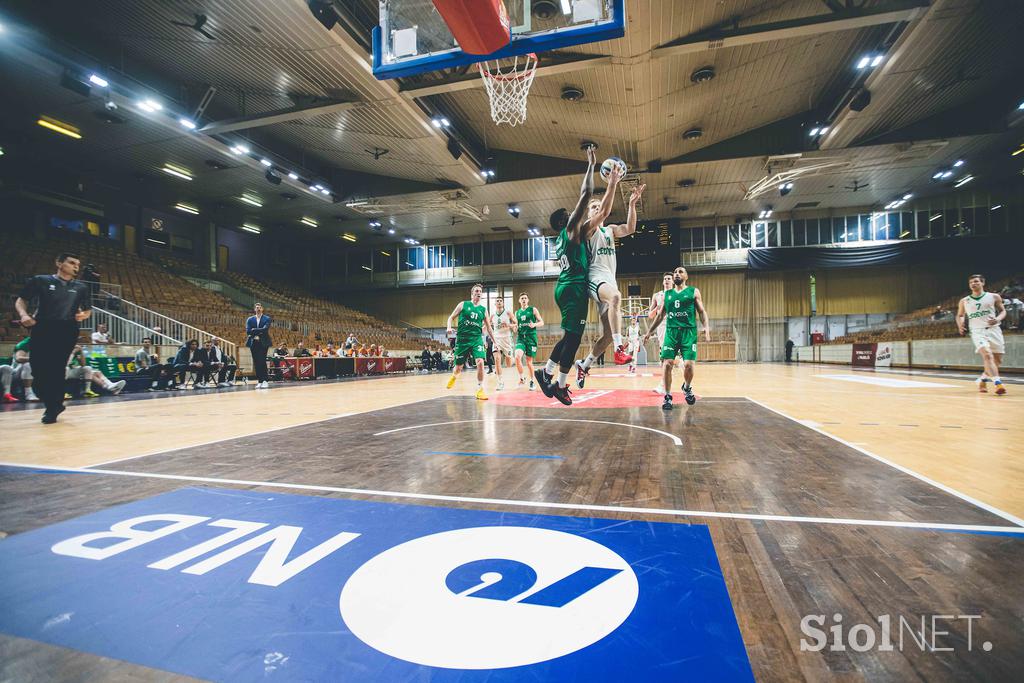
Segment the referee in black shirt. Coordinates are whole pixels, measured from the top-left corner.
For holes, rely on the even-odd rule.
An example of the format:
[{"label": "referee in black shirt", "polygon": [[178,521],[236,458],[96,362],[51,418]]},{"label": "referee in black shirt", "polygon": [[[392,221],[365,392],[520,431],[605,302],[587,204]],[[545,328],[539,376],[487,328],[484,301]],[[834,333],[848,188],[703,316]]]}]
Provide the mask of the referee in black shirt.
[{"label": "referee in black shirt", "polygon": [[[45,425],[55,423],[59,414],[65,409],[63,404],[65,373],[69,357],[79,335],[79,322],[91,316],[91,299],[87,284],[75,280],[80,266],[79,258],[74,254],[62,253],[56,259],[57,271],[55,275],[39,275],[31,278],[20,292],[15,304],[22,325],[31,331],[31,358],[35,392],[46,405],[42,421]],[[34,315],[28,312],[31,300],[38,300]]]}]

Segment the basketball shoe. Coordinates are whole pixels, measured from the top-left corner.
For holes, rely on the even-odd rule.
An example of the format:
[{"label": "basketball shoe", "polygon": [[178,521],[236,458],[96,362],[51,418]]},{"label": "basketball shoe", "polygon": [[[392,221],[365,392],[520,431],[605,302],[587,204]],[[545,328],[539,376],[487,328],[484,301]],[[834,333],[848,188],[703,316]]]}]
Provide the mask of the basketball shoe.
[{"label": "basketball shoe", "polygon": [[626,352],[624,346],[620,346],[615,350],[614,357],[615,363],[618,365],[622,365],[630,363],[632,361],[633,357]]},{"label": "basketball shoe", "polygon": [[575,360],[575,367],[577,371],[576,385],[581,391],[584,387],[586,378],[590,371],[584,367],[582,360]]}]

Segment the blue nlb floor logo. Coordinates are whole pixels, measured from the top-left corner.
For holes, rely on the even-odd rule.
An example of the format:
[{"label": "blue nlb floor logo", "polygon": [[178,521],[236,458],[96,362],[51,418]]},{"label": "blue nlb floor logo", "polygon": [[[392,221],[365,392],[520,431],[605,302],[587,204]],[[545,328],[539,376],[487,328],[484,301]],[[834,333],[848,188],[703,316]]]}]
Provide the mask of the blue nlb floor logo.
[{"label": "blue nlb floor logo", "polygon": [[706,526],[485,512],[229,490],[187,488],[14,536],[1,543],[0,632],[212,680],[394,680],[427,677],[438,681],[598,680],[752,680],[750,668]]}]

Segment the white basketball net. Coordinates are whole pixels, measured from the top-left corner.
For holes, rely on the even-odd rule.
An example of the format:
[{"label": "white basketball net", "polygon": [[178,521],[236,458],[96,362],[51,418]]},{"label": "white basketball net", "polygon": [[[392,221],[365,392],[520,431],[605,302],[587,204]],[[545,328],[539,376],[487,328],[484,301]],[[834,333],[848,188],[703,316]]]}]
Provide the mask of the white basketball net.
[{"label": "white basketball net", "polygon": [[498,62],[484,62],[479,65],[481,75],[490,100],[492,118],[496,124],[506,123],[512,126],[524,123],[527,117],[527,98],[536,73],[538,61],[536,55],[532,53],[521,57],[514,57],[511,67],[503,71]]}]

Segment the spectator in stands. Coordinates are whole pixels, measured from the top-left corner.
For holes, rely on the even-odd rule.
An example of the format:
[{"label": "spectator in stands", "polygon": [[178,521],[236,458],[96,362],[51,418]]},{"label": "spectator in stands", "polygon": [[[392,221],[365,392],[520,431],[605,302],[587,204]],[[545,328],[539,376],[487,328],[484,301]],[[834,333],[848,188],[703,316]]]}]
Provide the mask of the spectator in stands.
[{"label": "spectator in stands", "polygon": [[[99,394],[91,390],[91,383],[116,395],[121,392],[126,383],[124,379],[113,383],[107,378],[100,371],[89,366],[81,346],[76,344],[68,361],[68,366],[65,373],[65,380],[79,380],[83,382],[83,396],[90,398],[99,396]],[[65,399],[71,398],[65,394]]]},{"label": "spectator in stands", "polygon": [[305,357],[309,357],[312,355],[309,350],[305,347],[304,342],[300,340],[297,344],[296,348],[293,352],[293,356],[298,358]]},{"label": "spectator in stands", "polygon": [[431,364],[433,370],[444,371],[448,371],[448,365],[443,359],[440,350],[435,349],[431,355]]},{"label": "spectator in stands", "polygon": [[323,350],[323,357],[336,357],[340,355],[339,351],[335,349],[332,342],[328,342],[327,346]]},{"label": "spectator in stands", "polygon": [[[346,351],[351,351],[357,343],[357,340],[354,333],[350,333],[344,343],[343,348]],[[351,354],[345,354],[348,355],[353,355]]]},{"label": "spectator in stands", "polygon": [[432,368],[432,355],[428,345],[424,345],[424,347],[420,357],[421,361],[422,371],[425,372],[429,372]]},{"label": "spectator in stands", "polygon": [[12,383],[13,389],[13,382],[19,382],[23,389],[25,396],[25,400],[29,402],[37,402],[40,400],[34,392],[32,387],[33,381],[29,354],[31,337],[27,337],[16,344],[14,348]]},{"label": "spectator in stands", "polygon": [[792,357],[793,349],[795,345],[794,341],[790,337],[785,343],[785,361],[788,363],[792,361]]},{"label": "spectator in stands", "polygon": [[95,331],[91,334],[91,340],[92,344],[102,345],[115,344],[108,332],[107,324],[101,323],[97,325],[97,326]]},{"label": "spectator in stands", "polygon": [[947,316],[947,312],[942,309],[941,305],[937,305],[931,317],[931,320],[936,321],[941,320]]},{"label": "spectator in stands", "polygon": [[370,343],[372,344],[368,347],[367,354],[370,357],[378,357],[377,347],[375,343]]},{"label": "spectator in stands", "polygon": [[[204,349],[206,357],[206,373],[210,383],[213,383],[214,372],[216,375],[216,386],[220,388],[227,388],[233,385],[232,381],[236,370],[234,366],[228,364],[227,359],[223,351],[219,346],[219,339],[213,339],[204,343]],[[231,380],[227,379],[230,373]]]},{"label": "spectator in stands", "polygon": [[1006,321],[1007,329],[1012,329],[1019,330],[1023,328],[1021,326],[1024,321],[1024,303],[1014,295],[1015,291],[1010,289],[1007,296],[1003,296],[1003,302],[1007,312]]},{"label": "spectator in stands", "polygon": [[379,357],[388,357],[388,353],[383,344],[380,344],[377,351]]},{"label": "spectator in stands", "polygon": [[246,325],[247,337],[246,344],[252,353],[254,368],[257,378],[257,389],[269,389],[266,355],[267,349],[273,347],[269,330],[272,323],[271,317],[265,314],[261,303],[256,303],[254,307],[254,314],[247,319]]},{"label": "spectator in stands", "polygon": [[152,347],[152,338],[144,337],[142,341],[142,347],[135,353],[135,362],[136,374],[140,376],[149,376],[151,383],[147,390],[152,391],[166,389],[167,385],[171,378],[171,370],[169,366],[160,363],[158,351]]},{"label": "spectator in stands", "polygon": [[177,384],[187,382],[186,373],[195,373],[197,383],[202,374],[204,365],[199,347],[199,342],[195,338],[187,342],[180,347],[173,362],[173,367],[174,379],[171,386],[172,389],[178,389]]}]

